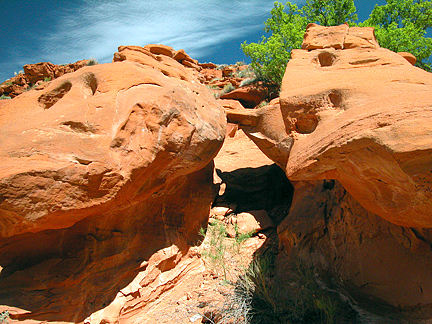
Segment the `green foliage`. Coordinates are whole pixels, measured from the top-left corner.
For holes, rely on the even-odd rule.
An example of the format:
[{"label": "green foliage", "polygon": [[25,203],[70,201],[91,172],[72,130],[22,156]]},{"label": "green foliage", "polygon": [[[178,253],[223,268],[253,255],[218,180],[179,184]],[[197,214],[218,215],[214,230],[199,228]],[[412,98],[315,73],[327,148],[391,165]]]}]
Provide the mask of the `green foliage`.
[{"label": "green foliage", "polygon": [[[235,233],[236,234],[234,239],[229,237],[226,225],[223,221],[212,219],[212,223],[208,226],[207,231],[202,228],[200,229],[199,233],[204,239],[203,244],[204,248],[201,253],[205,260],[206,266],[215,273],[219,275],[223,275],[224,282],[228,282],[228,279],[231,280],[236,271],[239,271],[238,267],[241,267],[239,260],[234,261],[233,255],[238,255],[244,242],[254,235],[252,232],[243,234],[239,233],[237,225],[234,225]],[[235,265],[234,268],[231,266]]]},{"label": "green foliage", "polygon": [[268,37],[263,36],[261,42],[248,44],[245,41],[241,46],[245,55],[251,58],[252,62],[251,64],[259,78],[268,82],[280,85],[284,74],[286,65],[290,58],[292,49],[301,48],[304,33],[308,23],[313,22],[326,26],[337,25],[346,22],[353,24],[357,19],[356,10],[353,0],[307,0],[305,5],[301,8],[294,4],[287,2],[285,6],[279,2],[275,2],[274,7],[271,11],[271,16],[265,23],[264,31],[272,35]]},{"label": "green foliage", "polygon": [[45,77],[44,80],[44,82],[48,82],[51,81],[51,77]]},{"label": "green foliage", "polygon": [[217,221],[209,226],[206,234],[204,229],[200,228],[200,235],[204,237],[208,237],[209,241],[209,248],[202,252],[203,257],[209,260],[210,266],[217,274],[217,269],[222,269],[225,281],[227,278],[227,272],[225,258],[226,245],[224,240],[226,236],[226,228],[222,221]]},{"label": "green foliage", "polygon": [[235,223],[234,228],[236,233],[235,240],[236,244],[240,244],[252,237],[255,232],[253,231],[246,233],[240,233],[238,229],[238,225],[236,224]]},{"label": "green foliage", "polygon": [[245,324],[272,323],[319,323],[330,324],[335,323],[338,312],[342,311],[337,295],[333,295],[319,285],[313,269],[303,266],[301,261],[283,278],[285,289],[281,290],[274,279],[275,265],[275,254],[268,253],[257,256],[246,270],[244,275],[239,278],[236,284],[236,288],[229,307],[225,310],[224,323],[241,323]]},{"label": "green foliage", "polygon": [[[303,37],[307,24],[313,22],[325,26],[339,25],[345,22],[354,26],[358,18],[353,0],[307,0],[305,5],[300,7],[287,1],[286,6],[279,2],[274,2],[274,7],[271,11],[271,16],[265,23],[264,31],[270,35],[263,36],[260,42],[248,44],[245,42],[240,46],[247,57],[251,58],[251,65],[259,79],[276,85],[280,86],[287,63],[291,57],[291,51],[301,47]],[[376,5],[368,19],[359,26],[371,26],[376,28],[376,37],[381,46],[396,52],[404,51],[409,52],[416,56],[418,61],[416,65],[426,70],[431,71],[431,65],[427,60],[432,53],[432,39],[425,36],[427,28],[432,27],[432,1],[420,0],[387,0],[387,4],[380,6]]]},{"label": "green foliage", "polygon": [[94,58],[90,58],[90,59],[87,64],[87,66],[90,66],[99,64],[98,60]]},{"label": "green foliage", "polygon": [[13,84],[13,83],[9,81],[4,83],[7,84],[5,85],[9,86]]},{"label": "green foliage", "polygon": [[5,323],[7,324],[8,323],[8,319],[10,315],[9,311],[6,310],[0,313],[0,324]]},{"label": "green foliage", "polygon": [[219,94],[219,97],[236,89],[235,88],[231,83],[229,83],[225,85],[222,90]]},{"label": "green foliage", "polygon": [[396,52],[408,52],[414,55],[417,59],[416,65],[430,72],[432,67],[427,60],[432,54],[432,38],[425,37],[426,29],[432,27],[432,1],[418,0],[388,0],[385,5],[375,6],[369,18],[364,22],[358,25],[363,26],[370,26],[375,28],[375,33],[380,46],[384,47]]},{"label": "green foliage", "polygon": [[248,44],[244,42],[241,47],[246,56],[250,57],[252,61],[251,65],[255,72],[258,78],[276,84],[280,84],[284,73],[286,64],[291,57],[291,49],[300,48],[307,23],[306,19],[297,5],[288,2],[285,6],[279,2],[275,2],[274,7],[271,11],[271,16],[265,23],[264,31],[272,34],[268,37],[263,36],[259,43],[252,43]]},{"label": "green foliage", "polygon": [[246,68],[241,70],[236,71],[234,76],[240,78],[256,78],[256,76],[254,71],[250,65]]},{"label": "green foliage", "polygon": [[358,18],[356,12],[357,11],[353,0],[307,0],[306,5],[302,8],[304,15],[309,23],[313,22],[319,24],[323,26],[334,26],[342,24],[346,22],[353,25]]},{"label": "green foliage", "polygon": [[0,100],[9,99],[11,99],[11,97],[4,94],[3,93],[0,97]]}]

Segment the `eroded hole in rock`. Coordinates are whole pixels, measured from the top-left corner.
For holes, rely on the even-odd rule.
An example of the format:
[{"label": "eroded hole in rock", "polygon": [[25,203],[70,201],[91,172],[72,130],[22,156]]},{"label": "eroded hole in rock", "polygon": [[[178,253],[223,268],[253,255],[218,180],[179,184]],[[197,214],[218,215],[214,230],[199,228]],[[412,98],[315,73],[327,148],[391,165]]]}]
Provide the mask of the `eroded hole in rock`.
[{"label": "eroded hole in rock", "polygon": [[94,133],[96,132],[95,128],[91,125],[85,123],[74,121],[67,121],[62,123],[63,125],[67,126],[73,131],[81,133]]},{"label": "eroded hole in rock", "polygon": [[93,95],[95,94],[98,86],[98,82],[96,77],[93,73],[89,73],[85,75],[85,84],[89,86],[91,90]]},{"label": "eroded hole in rock", "polygon": [[325,51],[318,54],[318,60],[321,67],[328,67],[333,65],[336,60],[336,55],[335,55],[332,53]]},{"label": "eroded hole in rock", "polygon": [[236,213],[239,213],[254,210],[266,210],[276,225],[283,220],[291,203],[294,191],[293,187],[282,169],[275,164],[272,165],[266,165],[255,168],[240,168],[230,172],[223,172],[217,168],[218,175],[226,186],[225,192],[215,200],[214,205],[235,205]]},{"label": "eroded hole in rock", "polygon": [[332,92],[328,95],[328,97],[330,102],[332,106],[336,108],[341,106],[342,96],[340,92],[336,91]]},{"label": "eroded hole in rock", "polygon": [[50,108],[62,98],[65,94],[69,92],[72,87],[72,83],[70,81],[66,81],[61,84],[61,85],[47,93],[42,94],[38,99],[38,103],[39,102],[45,110]]},{"label": "eroded hole in rock", "polygon": [[312,114],[305,114],[305,115],[298,117],[295,124],[295,128],[298,133],[305,134],[309,134],[313,132],[316,128],[318,124],[318,119],[316,115]]},{"label": "eroded hole in rock", "polygon": [[[368,58],[366,59],[353,61],[349,62],[349,64],[354,65],[365,65],[371,63],[377,62],[381,58]],[[387,63],[382,64],[385,65],[389,63]]]}]

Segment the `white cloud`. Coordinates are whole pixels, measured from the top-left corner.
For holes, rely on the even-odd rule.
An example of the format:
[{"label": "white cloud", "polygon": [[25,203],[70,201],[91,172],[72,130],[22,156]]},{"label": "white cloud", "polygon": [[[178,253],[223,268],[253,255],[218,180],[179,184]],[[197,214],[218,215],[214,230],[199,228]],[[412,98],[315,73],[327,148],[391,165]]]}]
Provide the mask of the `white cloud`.
[{"label": "white cloud", "polygon": [[[53,12],[51,16],[56,17],[46,30],[33,30],[31,49],[25,54],[18,48],[10,48],[9,52],[17,52],[12,59],[0,63],[0,72],[5,74],[3,79],[10,77],[14,70],[18,71],[24,64],[48,61],[58,64],[72,62],[93,57],[103,63],[110,62],[119,45],[138,45],[143,46],[150,43],[158,43],[171,46],[177,50],[182,48],[192,57],[201,61],[215,50],[218,45],[237,39],[246,40],[246,36],[262,30],[264,21],[273,7],[274,0],[141,0],[87,0],[83,2],[78,2],[74,9]],[[300,0],[295,2],[305,2]]]},{"label": "white cloud", "polygon": [[184,48],[187,53],[193,57],[198,58],[203,57],[213,46],[236,38],[248,33],[262,29],[264,17],[268,14],[273,6],[273,0],[265,1],[261,0],[239,1],[207,1],[203,0],[181,1],[176,0],[166,1],[149,0],[145,1],[101,1],[87,0],[86,5],[77,12],[72,12],[59,22],[55,30],[46,40],[44,47],[47,52],[44,56],[52,56],[52,61],[67,62],[91,56],[103,61],[109,61],[119,45],[138,45],[142,46],[149,43],[159,43],[171,46],[177,49]]}]

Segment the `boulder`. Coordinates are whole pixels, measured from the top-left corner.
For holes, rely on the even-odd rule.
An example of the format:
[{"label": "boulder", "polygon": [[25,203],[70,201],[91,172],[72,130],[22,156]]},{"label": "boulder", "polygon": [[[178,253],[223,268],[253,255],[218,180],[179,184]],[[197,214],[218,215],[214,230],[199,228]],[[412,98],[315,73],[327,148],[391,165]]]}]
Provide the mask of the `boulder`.
[{"label": "boulder", "polygon": [[173,49],[172,47],[164,45],[158,44],[147,44],[149,45],[145,45],[144,48],[153,54],[158,55],[163,55],[173,58],[176,53]]},{"label": "boulder", "polygon": [[311,50],[329,48],[340,50],[340,49],[359,48],[378,48],[380,47],[375,37],[374,28],[370,27],[349,27],[348,24],[344,24],[337,26],[326,27],[311,23],[307,27],[302,45],[302,49],[307,50]]},{"label": "boulder", "polygon": [[[200,63],[199,65],[204,69],[216,69],[217,67],[217,65],[213,63],[209,62],[210,63]],[[221,72],[222,74],[222,71]]]},{"label": "boulder", "polygon": [[[65,65],[56,65],[52,63],[48,62],[42,62],[34,64],[28,64],[23,67],[27,82],[33,84],[39,81],[43,80],[47,78],[54,79],[59,77],[67,73],[73,72],[87,65],[90,60],[83,60]],[[24,82],[21,79],[20,83]]]},{"label": "boulder", "polygon": [[232,77],[236,71],[236,68],[232,66],[227,66],[223,68],[222,72],[222,76],[225,78]]},{"label": "boulder", "polygon": [[28,79],[30,83],[34,83],[39,80],[43,80],[45,78],[49,78],[53,79],[55,74],[55,66],[53,63],[47,62],[39,62],[41,63],[32,64],[28,64],[23,66],[24,72]]},{"label": "boulder", "polygon": [[[199,229],[206,226],[210,208],[215,196],[212,160],[220,148],[226,132],[226,119],[222,108],[208,91],[180,64],[171,58],[165,63],[146,50],[124,48],[124,59],[120,62],[88,66],[63,76],[7,102],[0,110],[0,138],[8,140],[0,143],[0,304],[21,309],[14,318],[49,321],[80,322],[92,313],[114,302],[117,294],[147,268],[149,257],[157,251],[174,245],[178,251],[157,267],[162,271],[173,268],[176,260],[188,255],[188,246],[197,242]],[[142,64],[137,64],[138,58],[149,58]],[[165,70],[173,72],[166,77]],[[127,61],[129,54],[134,62]]]},{"label": "boulder", "polygon": [[225,108],[231,110],[238,110],[240,111],[245,109],[239,101],[231,99],[217,99],[218,103],[222,105]]},{"label": "boulder", "polygon": [[294,50],[283,79],[280,105],[286,132],[293,140],[285,170],[288,177],[295,184],[295,193],[290,212],[278,229],[283,247],[293,258],[297,257],[319,269],[324,269],[340,279],[351,289],[380,299],[397,307],[408,308],[432,303],[432,298],[429,274],[431,265],[430,256],[432,216],[432,100],[429,94],[432,90],[432,74],[414,67],[402,56],[383,48],[358,46],[335,50],[332,42],[325,43],[330,38],[326,36],[321,40],[315,40],[322,45],[314,50]]},{"label": "boulder", "polygon": [[244,212],[237,214],[236,221],[238,228],[238,233],[241,234],[250,234],[250,233],[254,234],[258,232],[266,229],[275,227],[274,222],[270,219],[266,210],[254,210],[252,211]]},{"label": "boulder", "polygon": [[220,96],[220,99],[231,99],[238,100],[244,107],[249,108],[254,108],[264,100],[268,95],[265,89],[249,86],[238,88],[230,92]]},{"label": "boulder", "polygon": [[317,24],[311,23],[307,26],[306,31],[302,45],[302,49],[307,50],[321,49],[325,48],[344,49],[344,44],[345,38],[348,32],[349,28],[348,24],[343,24],[338,26],[326,27],[321,26]]},{"label": "boulder", "polygon": [[164,75],[175,78],[188,81],[197,81],[196,74],[195,75],[191,69],[188,69],[176,60],[169,56],[155,54],[150,52],[149,48],[144,48],[137,46],[119,46],[118,51],[114,55],[113,62],[129,61],[138,63],[142,65],[149,66],[163,73]]},{"label": "boulder", "polygon": [[187,59],[191,60],[190,56],[182,49],[176,51],[173,57],[176,60],[181,63],[183,60]]},{"label": "boulder", "polygon": [[273,103],[261,108],[252,110],[246,109],[226,109],[227,105],[224,106],[227,117],[229,123],[237,124],[244,132],[261,150],[265,155],[285,170],[293,141],[292,137],[288,136],[285,130],[285,126],[283,122],[283,118],[281,113],[279,101],[276,99],[270,103]]},{"label": "boulder", "polygon": [[355,48],[376,48],[380,47],[375,37],[374,28],[370,27],[350,27],[346,36],[345,37],[343,47],[344,49]]}]

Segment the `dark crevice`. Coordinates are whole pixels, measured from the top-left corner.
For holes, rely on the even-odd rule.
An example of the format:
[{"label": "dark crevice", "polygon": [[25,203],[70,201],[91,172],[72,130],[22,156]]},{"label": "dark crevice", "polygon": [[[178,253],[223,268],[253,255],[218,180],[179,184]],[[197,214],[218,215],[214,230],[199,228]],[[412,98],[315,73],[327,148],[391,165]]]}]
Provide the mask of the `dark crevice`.
[{"label": "dark crevice", "polygon": [[65,95],[69,92],[72,87],[72,83],[69,81],[65,81],[59,86],[53,90],[52,90],[47,93],[42,94],[38,99],[38,101],[42,106],[45,110],[50,108],[55,104]]}]

